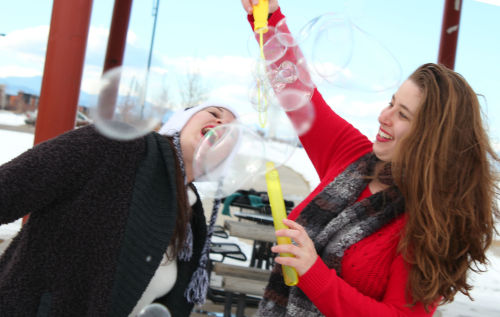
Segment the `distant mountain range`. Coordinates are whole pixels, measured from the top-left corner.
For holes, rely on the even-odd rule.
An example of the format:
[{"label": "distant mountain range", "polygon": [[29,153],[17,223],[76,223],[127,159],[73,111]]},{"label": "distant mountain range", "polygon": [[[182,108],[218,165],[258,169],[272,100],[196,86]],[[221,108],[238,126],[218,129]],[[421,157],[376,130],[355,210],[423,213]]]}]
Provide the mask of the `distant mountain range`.
[{"label": "distant mountain range", "polygon": [[[20,91],[30,94],[35,95],[40,95],[41,88],[42,78],[41,76],[36,76],[32,77],[0,77],[0,84],[6,84],[6,93],[12,95],[16,95]],[[85,106],[89,106],[89,102],[92,100],[95,100],[96,96],[95,95],[91,95],[82,91],[79,97],[79,105]]]}]

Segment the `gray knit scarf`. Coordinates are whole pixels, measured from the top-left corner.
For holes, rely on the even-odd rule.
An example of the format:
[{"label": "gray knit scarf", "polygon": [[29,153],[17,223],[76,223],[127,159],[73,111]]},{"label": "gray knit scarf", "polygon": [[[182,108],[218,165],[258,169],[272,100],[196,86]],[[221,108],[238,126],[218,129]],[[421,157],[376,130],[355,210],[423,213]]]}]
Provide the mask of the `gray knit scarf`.
[{"label": "gray knit scarf", "polygon": [[[319,255],[328,267],[336,270],[337,275],[341,276],[341,262],[344,252],[352,245],[375,232],[399,215],[404,212],[404,200],[398,189],[392,182],[392,177],[390,173],[390,166],[384,170],[378,179],[391,184],[388,188],[358,202],[356,200],[367,185],[369,180],[366,176],[373,175],[377,158],[371,152],[350,165],[317,195],[303,210],[296,221],[304,226],[310,238],[314,241],[315,247]],[[324,316],[298,287],[289,287],[284,284],[281,266],[277,263],[274,267],[262,301],[260,303],[257,316]]]}]

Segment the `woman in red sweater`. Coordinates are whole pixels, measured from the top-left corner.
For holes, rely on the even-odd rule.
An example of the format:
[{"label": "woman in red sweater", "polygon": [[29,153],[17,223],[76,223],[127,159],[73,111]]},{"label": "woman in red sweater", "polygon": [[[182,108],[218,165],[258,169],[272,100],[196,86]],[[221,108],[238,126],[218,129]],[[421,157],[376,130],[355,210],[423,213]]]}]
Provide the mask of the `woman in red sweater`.
[{"label": "woman in red sweater", "polygon": [[[400,86],[378,118],[380,127],[374,143],[331,110],[315,88],[311,101],[317,115],[311,129],[300,138],[320,177],[320,185],[283,221],[291,229],[281,230],[275,234],[292,238],[294,244],[274,246],[271,251],[278,253],[288,252],[294,254],[294,258],[278,257],[257,316],[431,316],[439,303],[451,302],[458,291],[468,295],[471,287],[466,278],[469,271],[486,262],[486,250],[491,243],[494,230],[494,214],[498,215],[496,200],[497,180],[491,163],[499,160],[490,145],[482,121],[477,95],[459,74],[441,65],[425,64],[420,67]],[[294,266],[300,277],[298,285],[290,288],[284,284],[280,265]],[[283,17],[276,0],[269,0],[269,26],[275,26]],[[297,62],[300,52],[288,49],[284,57],[274,63],[276,67],[285,61]],[[259,0],[241,0],[252,24],[252,8]],[[293,113],[288,113],[293,122]]]}]

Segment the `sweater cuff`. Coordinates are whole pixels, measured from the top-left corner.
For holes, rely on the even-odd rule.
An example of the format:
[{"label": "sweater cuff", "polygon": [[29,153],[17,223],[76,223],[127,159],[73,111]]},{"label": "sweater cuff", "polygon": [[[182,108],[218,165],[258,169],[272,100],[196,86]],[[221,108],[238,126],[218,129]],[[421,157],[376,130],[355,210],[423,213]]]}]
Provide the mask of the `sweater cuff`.
[{"label": "sweater cuff", "polygon": [[329,278],[331,274],[336,274],[333,269],[328,268],[321,258],[318,256],[315,262],[311,268],[303,275],[299,277],[299,282],[297,285],[312,301],[311,295],[317,295],[313,297],[319,296],[323,293],[323,289],[328,283]]},{"label": "sweater cuff", "polygon": [[272,27],[275,27],[278,23],[280,21],[284,18],[284,16],[281,11],[280,7],[278,7],[278,8],[268,19],[268,25]]},{"label": "sweater cuff", "polygon": [[[282,13],[280,8],[278,6],[278,9],[276,11],[269,15],[268,20],[268,26],[275,27],[278,22],[285,17],[284,16]],[[252,30],[254,29],[254,19],[253,14],[249,14],[248,16],[247,14],[247,18],[250,24],[251,24]]]}]

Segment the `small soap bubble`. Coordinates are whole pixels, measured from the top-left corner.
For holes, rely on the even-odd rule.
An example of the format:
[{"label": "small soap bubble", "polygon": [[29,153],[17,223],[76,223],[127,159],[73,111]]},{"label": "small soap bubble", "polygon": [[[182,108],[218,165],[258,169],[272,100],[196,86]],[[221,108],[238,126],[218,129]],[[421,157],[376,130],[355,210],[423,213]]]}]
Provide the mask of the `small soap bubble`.
[{"label": "small soap bubble", "polygon": [[[287,46],[280,42],[277,36],[275,27],[268,27],[268,31],[264,33],[262,37],[263,41],[263,49],[265,53],[265,59],[266,63],[270,64],[275,62],[284,56],[287,50]],[[262,53],[260,45],[260,33],[255,31],[248,41],[248,47],[251,58],[262,59]]]},{"label": "small soap bubble", "polygon": [[146,306],[138,313],[137,317],[171,317],[171,313],[170,312],[165,306],[158,303],[153,303]]},{"label": "small soap bubble", "polygon": [[90,115],[94,122],[96,127],[100,133],[109,138],[117,140],[131,140],[142,136],[154,130],[161,122],[162,118],[168,110],[167,95],[162,84],[163,83],[162,74],[151,71],[138,71],[121,67],[117,67],[109,70],[102,75],[100,82],[97,104],[90,108]]}]

